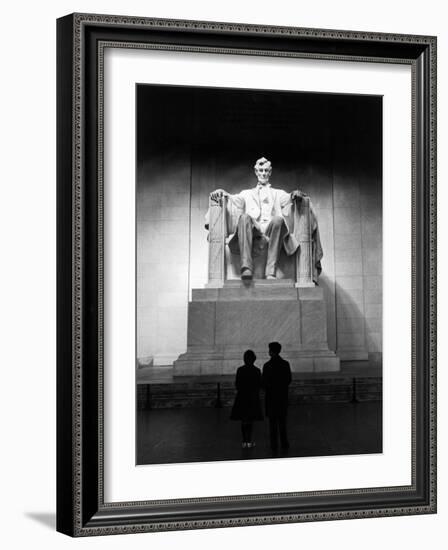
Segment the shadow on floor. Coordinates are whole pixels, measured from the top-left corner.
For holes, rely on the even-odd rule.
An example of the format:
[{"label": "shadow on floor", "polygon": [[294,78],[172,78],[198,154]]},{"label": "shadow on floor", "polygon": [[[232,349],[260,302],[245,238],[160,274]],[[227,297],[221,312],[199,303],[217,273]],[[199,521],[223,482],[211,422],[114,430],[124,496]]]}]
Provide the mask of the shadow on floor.
[{"label": "shadow on floor", "polygon": [[56,530],[56,514],[50,512],[44,513],[46,512],[26,512],[25,515],[28,518],[32,519],[48,528],[52,530]]}]

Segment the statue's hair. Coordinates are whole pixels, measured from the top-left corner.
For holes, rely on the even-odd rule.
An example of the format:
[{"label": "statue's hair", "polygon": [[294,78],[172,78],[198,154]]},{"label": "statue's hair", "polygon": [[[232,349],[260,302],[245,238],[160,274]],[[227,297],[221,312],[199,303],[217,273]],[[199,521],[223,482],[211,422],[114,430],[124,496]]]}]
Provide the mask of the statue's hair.
[{"label": "statue's hair", "polygon": [[262,157],[258,159],[255,164],[254,167],[255,170],[261,166],[266,165],[270,168],[270,172],[272,172],[272,165],[270,161],[264,157]]}]

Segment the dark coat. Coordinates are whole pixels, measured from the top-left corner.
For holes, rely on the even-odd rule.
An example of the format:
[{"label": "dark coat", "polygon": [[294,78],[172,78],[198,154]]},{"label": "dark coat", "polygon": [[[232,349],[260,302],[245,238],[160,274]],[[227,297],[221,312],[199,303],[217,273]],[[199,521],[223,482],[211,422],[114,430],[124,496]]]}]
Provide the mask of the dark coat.
[{"label": "dark coat", "polygon": [[275,356],[263,366],[262,383],[265,390],[266,404],[266,415],[270,417],[286,416],[288,403],[288,387],[291,381],[291,371],[289,363],[279,356]]},{"label": "dark coat", "polygon": [[260,399],[261,377],[261,372],[259,368],[255,366],[243,365],[237,369],[235,384],[237,391],[234,404],[232,408],[230,419],[235,420],[239,420],[249,422],[263,419],[262,409]]}]

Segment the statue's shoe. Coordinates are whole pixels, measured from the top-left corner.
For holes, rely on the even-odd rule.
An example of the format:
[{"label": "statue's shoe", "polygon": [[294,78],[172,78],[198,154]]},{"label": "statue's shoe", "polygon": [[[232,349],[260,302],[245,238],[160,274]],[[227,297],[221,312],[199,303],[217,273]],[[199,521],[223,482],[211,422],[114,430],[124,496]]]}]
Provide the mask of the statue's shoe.
[{"label": "statue's shoe", "polygon": [[247,269],[243,269],[241,273],[241,279],[252,279],[252,272],[250,269],[246,268]]},{"label": "statue's shoe", "polygon": [[266,278],[268,280],[276,280],[276,276],[274,275],[267,275]]}]

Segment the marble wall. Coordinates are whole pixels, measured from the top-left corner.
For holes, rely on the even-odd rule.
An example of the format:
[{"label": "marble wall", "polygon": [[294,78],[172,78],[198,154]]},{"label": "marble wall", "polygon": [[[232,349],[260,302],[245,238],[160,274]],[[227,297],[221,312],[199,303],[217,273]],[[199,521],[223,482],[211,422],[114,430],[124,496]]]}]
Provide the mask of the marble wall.
[{"label": "marble wall", "polygon": [[207,281],[207,262],[208,246],[204,224],[209,191],[221,187],[232,193],[254,185],[253,164],[258,157],[264,155],[273,161],[272,185],[289,191],[298,187],[310,195],[318,217],[324,254],[320,283],[326,296],[329,345],[344,359],[380,358],[382,313],[381,279],[382,237],[381,170],[381,103],[379,99],[311,94],[285,94],[273,101],[268,94],[232,92],[232,97],[204,90],[199,95],[193,89],[142,86],[138,96],[137,213],[137,354],[140,364],[168,365],[186,349],[188,299],[192,288],[202,288]]},{"label": "marble wall", "polygon": [[154,364],[170,364],[185,347],[187,318],[189,257],[189,221],[190,213],[189,196],[190,184],[189,153],[181,147],[168,154],[160,154],[149,163],[145,163],[139,170],[139,190],[136,207],[137,215],[137,247],[136,251],[137,291],[137,358],[144,364],[154,360]]},{"label": "marble wall", "polygon": [[[340,118],[354,119],[352,125],[339,125],[339,139],[333,145],[333,182],[335,285],[337,352],[341,359],[367,359],[377,361],[381,359],[382,341],[382,177],[381,149],[370,146],[369,137],[369,120],[366,121],[359,104],[354,108],[346,104],[339,109]],[[380,128],[373,126],[372,122],[374,137]]]}]

